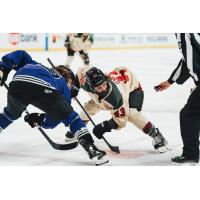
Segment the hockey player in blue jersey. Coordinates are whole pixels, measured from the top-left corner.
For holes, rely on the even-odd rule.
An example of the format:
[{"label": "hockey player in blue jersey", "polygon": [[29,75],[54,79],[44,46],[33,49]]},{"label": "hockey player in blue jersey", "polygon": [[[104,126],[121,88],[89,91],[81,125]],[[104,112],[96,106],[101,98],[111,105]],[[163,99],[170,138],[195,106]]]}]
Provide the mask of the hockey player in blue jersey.
[{"label": "hockey player in blue jersey", "polygon": [[0,114],[0,132],[2,131],[19,118],[28,105],[30,104],[44,111],[44,113],[33,113],[25,116],[25,120],[32,128],[38,125],[44,128],[55,128],[59,123],[63,123],[67,127],[69,127],[70,131],[74,134],[80,144],[88,154],[90,159],[92,159],[96,165],[104,164],[108,161],[106,157],[106,152],[99,150],[94,144],[94,140],[83,122],[78,115],[73,109],[71,105],[71,92],[70,90],[73,85],[74,79],[74,75],[72,71],[65,66],[58,66],[54,69],[50,69],[35,61],[31,57],[28,53],[22,50],[18,50],[10,53],[2,57],[2,62],[0,62],[0,84],[2,87],[7,78],[10,71],[14,69],[16,71],[10,84],[7,97],[7,105]]}]

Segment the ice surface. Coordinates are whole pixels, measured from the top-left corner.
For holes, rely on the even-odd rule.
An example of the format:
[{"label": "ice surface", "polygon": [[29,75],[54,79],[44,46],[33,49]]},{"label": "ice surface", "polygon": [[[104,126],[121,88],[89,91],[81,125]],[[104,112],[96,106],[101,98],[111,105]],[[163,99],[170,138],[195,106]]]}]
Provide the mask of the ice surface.
[{"label": "ice surface", "polygon": [[[115,154],[111,152],[102,140],[94,139],[98,147],[107,151],[108,155],[110,161],[108,165],[127,166],[127,165],[134,166],[152,166],[156,165],[161,166],[173,165],[170,160],[172,156],[179,155],[181,152],[182,144],[179,126],[179,111],[186,101],[189,94],[190,88],[194,86],[193,82],[189,80],[182,86],[174,85],[166,91],[159,93],[154,92],[153,87],[157,84],[167,79],[177,64],[180,58],[180,52],[176,49],[143,49],[139,50],[105,51],[90,51],[91,63],[95,66],[100,67],[103,71],[107,72],[116,66],[123,65],[132,69],[140,81],[145,92],[145,96],[143,108],[143,114],[158,127],[169,142],[173,150],[163,154],[156,153],[152,145],[152,139],[144,134],[133,125],[128,123],[126,127],[119,131],[114,131],[105,135],[107,139],[111,144],[120,146],[121,154]],[[24,122],[22,117],[16,121],[0,134],[0,165],[4,166],[8,165],[29,166],[75,166],[92,165],[92,163],[88,158],[86,153],[79,147],[73,150],[65,151],[59,151],[55,150],[50,146],[37,129],[32,129]],[[50,66],[45,58],[50,57],[55,64],[64,64],[66,60],[66,54],[63,50],[59,52],[30,52],[34,60]],[[58,143],[63,143],[65,132],[68,130],[63,125],[59,125],[55,130],[45,130],[51,138],[53,140]],[[109,112],[102,111],[93,118],[96,124],[111,117]],[[2,87],[0,90],[1,111],[6,104],[6,89]],[[77,55],[72,64],[72,68],[76,71],[78,66],[82,64],[81,60]],[[82,90],[78,98],[82,104],[89,98]],[[29,105],[28,110],[32,112],[39,110]],[[79,105],[73,102],[75,110],[80,111]],[[88,125],[89,130],[92,130],[92,125],[90,122]],[[2,56],[6,53],[1,53],[0,56]],[[9,76],[9,82],[12,76]]]}]

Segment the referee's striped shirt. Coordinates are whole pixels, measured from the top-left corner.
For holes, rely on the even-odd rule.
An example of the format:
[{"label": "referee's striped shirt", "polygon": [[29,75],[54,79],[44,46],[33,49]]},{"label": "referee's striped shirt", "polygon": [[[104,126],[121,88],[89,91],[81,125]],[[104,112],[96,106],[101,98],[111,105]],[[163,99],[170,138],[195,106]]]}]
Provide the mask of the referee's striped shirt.
[{"label": "referee's striped shirt", "polygon": [[183,84],[190,76],[194,81],[196,85],[200,85],[200,33],[179,33],[175,34],[177,39],[179,48],[183,56],[179,62],[177,67],[176,68],[172,73],[168,81],[171,84],[175,82],[178,84]]}]

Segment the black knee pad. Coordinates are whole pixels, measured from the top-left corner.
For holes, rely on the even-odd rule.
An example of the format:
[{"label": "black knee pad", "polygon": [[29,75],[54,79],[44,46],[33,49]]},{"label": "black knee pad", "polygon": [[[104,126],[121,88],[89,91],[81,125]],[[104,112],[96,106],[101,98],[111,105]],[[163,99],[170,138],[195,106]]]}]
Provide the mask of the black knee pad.
[{"label": "black knee pad", "polygon": [[129,94],[129,107],[131,108],[135,108],[139,111],[143,110],[142,109],[144,98],[144,92],[141,90],[137,90],[137,89],[133,91]]}]

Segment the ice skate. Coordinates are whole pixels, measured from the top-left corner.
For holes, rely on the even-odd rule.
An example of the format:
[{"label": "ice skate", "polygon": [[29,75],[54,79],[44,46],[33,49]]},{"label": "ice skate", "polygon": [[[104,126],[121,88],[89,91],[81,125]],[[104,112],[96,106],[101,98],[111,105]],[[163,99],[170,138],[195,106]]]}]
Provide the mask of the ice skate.
[{"label": "ice skate", "polygon": [[88,154],[89,158],[93,161],[96,166],[102,165],[107,163],[109,162],[106,155],[106,152],[98,149],[95,145],[83,139],[82,138],[79,142],[84,149],[85,149]]},{"label": "ice skate", "polygon": [[153,142],[152,142],[155,149],[156,150],[160,152],[161,153],[163,153],[171,150],[171,149],[168,144],[167,140],[165,139],[161,133],[158,128],[155,129],[156,133],[156,136],[153,137]]},{"label": "ice skate", "polygon": [[197,165],[199,163],[199,159],[198,158],[196,159],[191,159],[186,157],[182,155],[181,156],[177,156],[172,158],[171,161],[177,163],[179,165],[184,165],[182,164],[186,165],[190,165],[188,166],[193,165]]},{"label": "ice skate", "polygon": [[98,149],[94,146],[96,145],[91,145],[89,148],[88,154],[90,159],[93,160],[94,164],[97,166],[102,165],[108,163],[108,158],[107,160],[106,152]]}]

